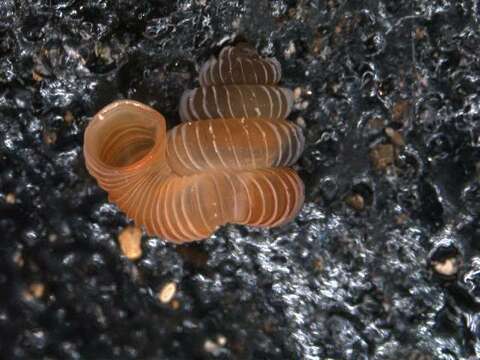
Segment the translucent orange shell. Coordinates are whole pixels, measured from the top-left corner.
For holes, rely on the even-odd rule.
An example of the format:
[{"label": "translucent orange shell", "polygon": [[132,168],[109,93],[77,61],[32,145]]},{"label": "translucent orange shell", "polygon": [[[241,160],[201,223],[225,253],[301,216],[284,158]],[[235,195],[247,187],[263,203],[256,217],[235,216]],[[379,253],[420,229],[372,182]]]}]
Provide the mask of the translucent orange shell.
[{"label": "translucent orange shell", "polygon": [[[138,226],[144,226],[147,232],[173,242],[180,243],[207,238],[220,226],[229,223],[245,224],[263,227],[278,226],[292,220],[304,203],[304,185],[296,172],[288,167],[297,161],[303,149],[305,139],[297,126],[279,118],[289,114],[291,106],[291,93],[285,89],[279,90],[274,84],[280,80],[280,67],[275,60],[261,58],[249,49],[227,47],[221,53],[218,60],[211,60],[202,68],[200,76],[201,90],[186,91],[181,103],[181,117],[187,121],[167,133],[165,120],[161,114],[146,105],[130,100],[117,101],[100,110],[89,124],[84,135],[84,153],[87,169],[109,195],[109,200],[117,204]],[[263,75],[242,77],[241,66],[243,60]],[[257,81],[249,89],[235,85],[243,79]],[[193,121],[199,113],[203,116],[201,121]],[[237,95],[227,93],[236,86]],[[217,96],[223,90],[223,97]]]}]

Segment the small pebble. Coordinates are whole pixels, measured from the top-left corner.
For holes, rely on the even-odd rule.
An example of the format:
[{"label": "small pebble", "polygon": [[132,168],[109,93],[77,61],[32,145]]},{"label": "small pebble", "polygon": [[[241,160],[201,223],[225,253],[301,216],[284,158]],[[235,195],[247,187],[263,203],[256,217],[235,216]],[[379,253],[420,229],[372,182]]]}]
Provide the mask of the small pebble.
[{"label": "small pebble", "polygon": [[33,301],[34,299],[38,299],[42,297],[44,293],[45,287],[42,283],[32,283],[28,288],[23,290],[22,295],[23,299],[27,301]]},{"label": "small pebble", "polygon": [[374,167],[379,170],[383,170],[394,163],[394,148],[392,144],[380,144],[373,148],[370,154],[371,159]]},{"label": "small pebble", "polygon": [[324,45],[321,37],[318,34],[318,36],[314,38],[311,48],[313,54],[320,54],[323,49]]},{"label": "small pebble", "polygon": [[218,335],[215,341],[211,340],[212,339],[207,339],[204,344],[204,348],[205,352],[214,354],[219,353],[220,349],[226,345],[227,341],[226,337],[222,335]]},{"label": "small pebble", "polygon": [[57,241],[58,237],[58,235],[53,233],[51,234],[49,234],[48,237],[49,242],[53,243]]},{"label": "small pebble", "polygon": [[43,80],[43,76],[37,72],[36,71],[32,71],[32,76],[33,80],[38,82]]},{"label": "small pebble", "polygon": [[15,264],[19,267],[23,267],[24,265],[24,259],[21,252],[15,252],[13,255],[13,260]]},{"label": "small pebble", "polygon": [[394,104],[392,111],[392,120],[395,122],[399,123],[403,123],[407,120],[409,113],[409,108],[410,106],[408,101],[406,100],[400,100]]},{"label": "small pebble", "polygon": [[55,132],[49,131],[45,131],[43,134],[43,138],[44,142],[48,145],[54,144],[55,143],[57,139],[57,135]]},{"label": "small pebble", "polygon": [[135,260],[141,257],[142,255],[141,241],[142,233],[140,229],[133,226],[129,226],[124,229],[120,233],[118,237],[118,241],[120,245],[121,250],[126,257],[131,260]]},{"label": "small pebble", "polygon": [[442,261],[432,261],[432,264],[433,268],[438,274],[449,277],[455,275],[458,271],[458,261],[456,257],[452,257],[446,259]]},{"label": "small pebble", "polygon": [[293,91],[294,100],[296,101],[297,100],[301,97],[302,91],[303,90],[299,87],[296,87]]},{"label": "small pebble", "polygon": [[347,204],[348,205],[352,208],[359,211],[364,209],[365,205],[365,201],[362,195],[358,194],[353,194],[349,196],[345,200]]},{"label": "small pebble", "polygon": [[170,302],[171,309],[172,308],[174,310],[178,310],[180,307],[180,302],[178,300],[174,299]]},{"label": "small pebble", "polygon": [[421,40],[425,38],[427,34],[426,29],[421,27],[417,27],[415,30],[415,36],[416,40]]},{"label": "small pebble", "polygon": [[177,287],[175,282],[169,282],[159,291],[158,296],[159,301],[163,303],[168,303],[172,300],[175,295]]},{"label": "small pebble", "polygon": [[69,124],[70,124],[74,121],[74,117],[72,113],[69,111],[67,111],[64,115],[64,121]]},{"label": "small pebble", "polygon": [[218,335],[217,338],[217,344],[223,347],[224,346],[226,345],[227,341],[226,337],[222,335]]},{"label": "small pebble", "polygon": [[208,353],[213,353],[218,351],[219,349],[219,347],[217,343],[209,339],[205,341],[204,346],[204,350]]},{"label": "small pebble", "polygon": [[45,285],[41,283],[37,282],[34,283],[33,283],[29,286],[29,290],[32,296],[37,299],[42,297],[44,293],[45,289]]},{"label": "small pebble", "polygon": [[5,199],[6,203],[9,204],[14,204],[16,200],[15,194],[11,193],[7,193],[9,194],[6,194]]}]

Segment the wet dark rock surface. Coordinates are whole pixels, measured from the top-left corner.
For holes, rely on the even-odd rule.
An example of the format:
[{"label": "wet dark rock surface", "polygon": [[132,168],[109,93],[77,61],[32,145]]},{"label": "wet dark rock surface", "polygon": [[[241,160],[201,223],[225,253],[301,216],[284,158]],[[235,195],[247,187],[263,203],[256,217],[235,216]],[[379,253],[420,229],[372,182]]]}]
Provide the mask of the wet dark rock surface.
[{"label": "wet dark rock surface", "polygon": [[[474,359],[480,357],[480,58],[479,1],[316,1],[300,0],[56,1],[1,0],[0,9],[0,358],[13,359]],[[284,69],[283,85],[297,89],[298,100],[290,119],[304,125],[308,143],[298,167],[306,184],[307,202],[295,223],[268,231],[228,225],[208,241],[178,248],[158,239],[143,237],[141,258],[132,262],[122,255],[116,237],[129,223],[85,171],[82,153],[83,130],[94,112],[115,99],[134,98],[160,110],[174,126],[178,121],[178,101],[183,90],[195,86],[198,66],[224,44],[246,39],[262,53],[278,57]],[[170,283],[177,284],[172,300],[163,290]]]}]

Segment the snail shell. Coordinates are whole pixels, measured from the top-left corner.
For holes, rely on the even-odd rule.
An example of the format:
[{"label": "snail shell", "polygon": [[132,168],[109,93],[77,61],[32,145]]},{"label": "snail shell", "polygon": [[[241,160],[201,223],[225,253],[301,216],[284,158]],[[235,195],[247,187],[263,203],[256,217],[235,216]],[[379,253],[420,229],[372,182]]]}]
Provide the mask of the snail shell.
[{"label": "snail shell", "polygon": [[292,220],[304,203],[304,186],[297,173],[289,167],[297,161],[303,150],[304,138],[300,128],[294,124],[285,120],[291,109],[293,97],[290,90],[276,86],[282,75],[277,60],[260,58],[252,49],[241,46],[224,48],[218,58],[207,61],[200,71],[200,88],[185,92],[181,100],[180,113],[184,122],[167,133],[164,117],[153,109],[136,101],[124,100],[114,102],[98,112],[88,126],[84,135],[84,152],[87,170],[97,179],[99,186],[108,192],[110,201],[116,203],[138,225],[143,225],[148,233],[179,243],[207,238],[220,226],[227,223],[245,224],[263,227],[277,226]]}]

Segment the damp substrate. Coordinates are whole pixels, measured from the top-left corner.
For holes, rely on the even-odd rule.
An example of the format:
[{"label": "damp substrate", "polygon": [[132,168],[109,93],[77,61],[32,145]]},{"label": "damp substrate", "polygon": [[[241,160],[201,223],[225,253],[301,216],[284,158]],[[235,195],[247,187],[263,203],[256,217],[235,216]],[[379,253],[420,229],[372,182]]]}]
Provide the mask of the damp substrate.
[{"label": "damp substrate", "polygon": [[[149,1],[1,0],[0,9],[0,359],[175,359],[475,359],[480,357],[480,52],[480,6],[478,1],[409,1],[207,0]],[[283,67],[283,85],[295,90],[296,102],[290,119],[303,127],[308,145],[297,167],[306,185],[306,204],[297,219],[289,225],[269,230],[229,225],[205,242],[177,247],[143,234],[138,249],[138,233],[86,172],[82,153],[83,131],[94,113],[110,102],[124,97],[141,101],[164,113],[170,127],[179,123],[178,104],[183,90],[196,87],[199,66],[224,45],[247,41],[265,56],[275,56]],[[135,236],[134,256],[123,253],[119,240]]]}]

